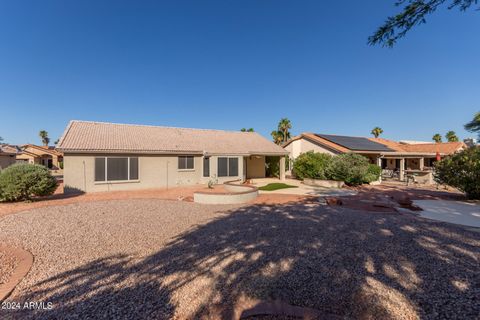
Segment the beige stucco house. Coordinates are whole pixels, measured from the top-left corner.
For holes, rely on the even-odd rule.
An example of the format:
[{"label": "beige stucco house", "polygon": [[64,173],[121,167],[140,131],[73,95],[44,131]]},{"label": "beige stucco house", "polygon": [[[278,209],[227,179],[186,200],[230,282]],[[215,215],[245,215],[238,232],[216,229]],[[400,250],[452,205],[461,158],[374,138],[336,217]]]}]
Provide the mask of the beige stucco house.
[{"label": "beige stucco house", "polygon": [[59,152],[52,147],[44,146],[39,146],[31,144],[21,146],[21,151],[17,154],[16,158],[17,162],[24,162],[32,164],[40,164],[52,170],[61,170],[61,163],[63,160],[63,154]]},{"label": "beige stucco house", "polygon": [[[438,159],[454,153],[467,147],[463,142],[434,143],[420,143],[396,142],[388,139],[344,136],[308,133],[302,133],[289,141],[283,145],[285,149],[289,154],[289,159],[294,160],[302,153],[310,151],[332,154],[332,155],[346,153],[357,153],[369,158],[371,163],[380,165],[383,169],[398,171],[398,178],[403,181],[406,174],[410,173],[427,180],[426,182],[432,182],[432,171],[433,163]],[[291,173],[291,164],[288,169],[287,173]]]},{"label": "beige stucco house", "polygon": [[9,166],[15,163],[16,162],[16,158],[17,150],[13,147],[6,145],[0,145],[0,170],[4,169]]},{"label": "beige stucco house", "polygon": [[279,157],[280,165],[280,178],[285,179],[285,158],[287,151],[255,132],[243,132],[165,127],[80,121],[71,121],[67,127],[57,146],[57,150],[64,154],[64,183],[66,192],[75,190],[89,192],[173,187],[184,185],[205,184],[212,179],[218,179],[219,183],[235,180],[266,177],[265,158],[269,156]]}]

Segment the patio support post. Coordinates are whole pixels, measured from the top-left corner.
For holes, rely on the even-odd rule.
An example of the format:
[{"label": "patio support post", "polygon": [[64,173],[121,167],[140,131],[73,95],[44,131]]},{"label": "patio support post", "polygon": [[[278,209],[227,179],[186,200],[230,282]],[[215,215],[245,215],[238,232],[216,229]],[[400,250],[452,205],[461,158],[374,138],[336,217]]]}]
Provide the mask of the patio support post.
[{"label": "patio support post", "polygon": [[[382,157],[380,156],[378,157],[377,158],[377,164],[381,169],[382,167]],[[380,174],[379,181],[380,182],[382,182],[382,174]]]},{"label": "patio support post", "polygon": [[399,175],[399,179],[400,181],[404,181],[405,169],[405,158],[401,158],[400,161]]},{"label": "patio support post", "polygon": [[280,161],[279,165],[280,171],[280,180],[285,180],[285,156],[281,156],[279,161]]},{"label": "patio support post", "polygon": [[419,159],[419,170],[424,170],[424,159],[423,157]]}]

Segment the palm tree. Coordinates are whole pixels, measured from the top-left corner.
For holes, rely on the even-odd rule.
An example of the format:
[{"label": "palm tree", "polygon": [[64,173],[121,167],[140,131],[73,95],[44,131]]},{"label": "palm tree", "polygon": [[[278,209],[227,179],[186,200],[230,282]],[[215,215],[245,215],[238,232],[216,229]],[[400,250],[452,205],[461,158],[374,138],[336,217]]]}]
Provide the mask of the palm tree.
[{"label": "palm tree", "polygon": [[383,133],[383,129],[382,129],[379,127],[374,127],[376,128],[372,129],[371,134],[374,135],[375,138],[377,138]]},{"label": "palm tree", "polygon": [[465,130],[469,131],[470,132],[474,132],[478,133],[480,139],[480,111],[474,115],[474,117],[469,123],[465,124]]},{"label": "palm tree", "polygon": [[293,128],[292,127],[291,122],[288,118],[282,118],[279,123],[278,126],[278,131],[281,131],[283,136],[283,142],[285,142],[290,139],[290,134],[289,129]]},{"label": "palm tree", "polygon": [[275,130],[271,132],[271,135],[273,139],[273,142],[277,144],[281,144],[284,140],[283,134],[282,132],[278,130]]},{"label": "palm tree", "polygon": [[48,132],[44,130],[41,130],[39,133],[39,135],[42,140],[42,142],[44,146],[48,146],[48,145],[50,141],[50,139],[48,137]]},{"label": "palm tree", "polygon": [[455,132],[453,131],[448,131],[445,136],[448,142],[458,142],[459,140]]},{"label": "palm tree", "polygon": [[432,138],[432,140],[436,142],[437,143],[441,143],[442,141],[442,136],[439,133],[435,134]]}]

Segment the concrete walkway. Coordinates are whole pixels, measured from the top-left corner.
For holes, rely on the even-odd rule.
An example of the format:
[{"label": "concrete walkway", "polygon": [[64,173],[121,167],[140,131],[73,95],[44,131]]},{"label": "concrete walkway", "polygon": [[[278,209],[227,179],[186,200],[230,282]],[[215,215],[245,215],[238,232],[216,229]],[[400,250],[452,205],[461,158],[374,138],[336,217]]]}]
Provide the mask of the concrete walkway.
[{"label": "concrete walkway", "polygon": [[418,212],[422,217],[457,224],[480,228],[480,203],[458,201],[440,200],[416,200],[413,202],[424,210]]},{"label": "concrete walkway", "polygon": [[297,188],[291,188],[283,189],[272,191],[259,191],[260,194],[283,194],[296,195],[317,196],[321,197],[330,196],[349,196],[358,194],[354,191],[345,189],[325,188],[313,186],[308,186],[302,183],[302,181],[294,179],[287,179],[283,181],[273,178],[264,178],[262,179],[252,179],[252,185],[257,187],[261,187],[271,183],[284,183],[288,185],[297,186]]}]

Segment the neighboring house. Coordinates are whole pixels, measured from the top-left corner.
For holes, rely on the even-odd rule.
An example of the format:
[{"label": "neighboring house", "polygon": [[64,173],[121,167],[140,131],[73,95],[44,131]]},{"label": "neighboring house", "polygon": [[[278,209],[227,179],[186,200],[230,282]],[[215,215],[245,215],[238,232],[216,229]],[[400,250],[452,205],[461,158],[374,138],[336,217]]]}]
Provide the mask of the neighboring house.
[{"label": "neighboring house", "polygon": [[17,162],[24,162],[32,164],[40,164],[52,170],[61,170],[61,164],[63,161],[63,154],[54,149],[53,147],[39,146],[31,144],[21,146],[21,151],[16,155]]},{"label": "neighboring house", "polygon": [[[370,138],[320,134],[308,133],[303,133],[284,144],[283,147],[288,151],[290,160],[293,160],[303,153],[310,151],[332,154],[353,153],[361,154],[369,159],[371,163],[377,164],[384,169],[398,170],[400,180],[404,180],[404,174],[410,172],[419,174],[417,171],[426,171],[430,170],[437,158],[452,154],[466,148],[464,142],[432,143],[420,143],[416,142],[410,143],[405,142],[401,143],[381,138]],[[287,169],[291,170],[291,166]]]},{"label": "neighboring house", "polygon": [[9,166],[15,163],[16,161],[15,157],[17,153],[17,149],[14,147],[7,145],[0,145],[0,170],[4,169]]},{"label": "neighboring house", "polygon": [[78,190],[88,192],[172,187],[182,185],[190,185],[206,183],[214,177],[220,182],[266,177],[265,157],[276,156],[280,162],[280,178],[285,179],[285,157],[287,153],[283,148],[254,132],[224,131],[106,123],[79,121],[71,121],[67,127],[56,149],[64,154],[64,179],[65,191]]}]

